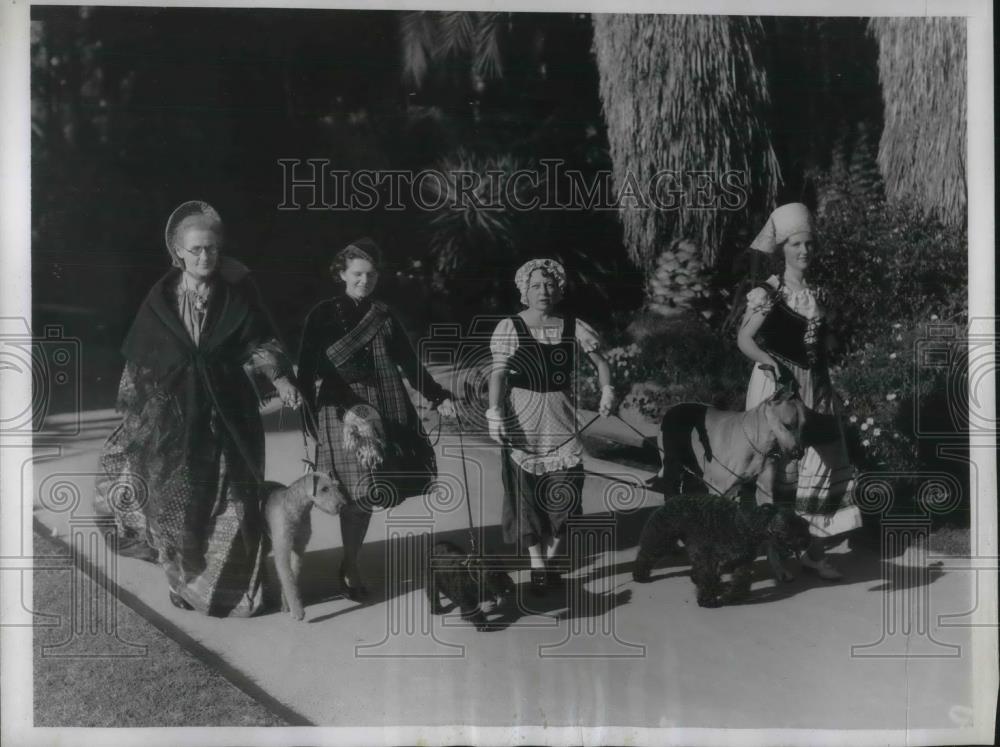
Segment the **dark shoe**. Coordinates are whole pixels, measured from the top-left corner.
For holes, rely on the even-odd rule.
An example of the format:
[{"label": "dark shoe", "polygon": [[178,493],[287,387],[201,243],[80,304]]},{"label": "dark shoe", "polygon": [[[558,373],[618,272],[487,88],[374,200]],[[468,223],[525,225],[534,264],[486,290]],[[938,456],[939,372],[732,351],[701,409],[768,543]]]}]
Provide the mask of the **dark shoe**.
[{"label": "dark shoe", "polygon": [[173,591],[169,591],[169,598],[172,604],[177,608],[189,611],[194,609],[192,605],[191,605],[179,595]]},{"label": "dark shoe", "polygon": [[533,595],[543,595],[546,591],[548,587],[548,572],[545,570],[532,569],[530,572],[530,590]]},{"label": "dark shoe", "polygon": [[369,589],[365,584],[351,585],[342,565],[340,571],[340,576],[345,595],[352,601],[362,603],[368,600],[369,594]]}]

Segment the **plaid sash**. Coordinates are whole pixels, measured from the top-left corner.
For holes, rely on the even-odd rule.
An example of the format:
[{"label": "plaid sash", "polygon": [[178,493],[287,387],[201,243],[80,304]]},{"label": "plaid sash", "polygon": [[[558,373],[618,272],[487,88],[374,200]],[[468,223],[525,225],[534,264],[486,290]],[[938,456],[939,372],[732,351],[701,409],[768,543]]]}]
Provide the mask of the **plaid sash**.
[{"label": "plaid sash", "polygon": [[[385,426],[393,423],[409,427],[414,425],[415,415],[396,363],[390,352],[388,344],[387,323],[391,317],[387,305],[375,301],[355,327],[326,349],[326,355],[349,384],[363,384],[367,394],[362,395],[379,413]],[[371,346],[371,356],[363,354],[362,349]]]},{"label": "plaid sash", "polygon": [[[437,474],[436,457],[412,405],[397,364],[390,351],[388,322],[391,318],[389,309],[383,304],[375,302],[354,328],[326,349],[327,357],[349,381],[354,392],[379,412],[385,432],[387,450],[382,468],[373,472],[360,473],[355,493],[364,496],[370,506],[386,508],[397,505],[407,497],[428,493]],[[371,358],[361,350],[370,344]]]},{"label": "plaid sash", "polygon": [[333,365],[339,368],[349,363],[350,359],[376,336],[383,323],[389,315],[388,308],[377,302],[372,302],[370,308],[355,327],[326,349],[326,355]]}]

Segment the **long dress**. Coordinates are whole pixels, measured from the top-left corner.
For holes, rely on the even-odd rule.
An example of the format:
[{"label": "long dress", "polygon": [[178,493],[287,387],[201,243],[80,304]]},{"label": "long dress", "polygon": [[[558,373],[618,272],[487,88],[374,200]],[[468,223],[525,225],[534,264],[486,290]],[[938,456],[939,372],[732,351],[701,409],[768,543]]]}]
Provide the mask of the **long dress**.
[{"label": "long dress", "polygon": [[[772,501],[794,505],[797,512],[809,521],[814,534],[821,537],[837,535],[861,527],[861,514],[853,499],[854,473],[849,460],[843,434],[840,430],[839,436],[818,445],[806,447],[800,460],[780,459],[775,461],[773,471],[762,475],[757,484],[757,503]],[[758,286],[747,294],[747,313],[772,313],[775,304],[782,303],[806,321],[804,347],[813,349],[820,344],[819,334],[825,315],[823,291],[812,288],[793,291],[783,285],[775,275],[766,280],[769,290]],[[819,397],[829,376],[822,356],[817,356],[813,365],[802,366],[786,358],[780,358],[798,383],[800,397],[808,408],[823,415],[834,415],[839,425],[839,415],[834,397]],[[774,393],[776,384],[756,363],[749,381],[746,398],[746,410],[755,407]]]},{"label": "long dress", "polygon": [[566,318],[558,325],[529,329],[519,315],[500,320],[491,338],[490,346],[494,363],[509,366],[506,406],[509,444],[501,450],[501,472],[504,489],[502,513],[502,532],[505,543],[519,544],[519,551],[560,536],[570,518],[580,512],[584,477],[582,465],[583,453],[572,386],[579,351],[590,353],[599,349],[600,341],[593,329],[583,321]]},{"label": "long dress", "polygon": [[[368,298],[357,301],[342,293],[317,305],[307,316],[300,348],[298,378],[301,383],[307,427],[318,427],[317,469],[336,477],[346,498],[361,510],[378,505],[388,507],[399,500],[376,498],[370,494],[376,489],[354,450],[344,447],[344,411],[360,403],[375,407],[381,417],[387,444],[413,443],[433,453],[403,381],[403,377],[435,406],[452,395],[432,378],[420,361],[401,325],[389,307],[382,302]],[[377,331],[366,343],[344,359],[337,358],[335,346],[359,331],[359,324],[377,324]],[[317,422],[312,424],[310,414],[315,412]]]},{"label": "long dress", "polygon": [[211,280],[207,304],[197,303],[182,289],[182,273],[174,268],[156,283],[141,306],[123,346],[126,362],[120,385],[117,408],[124,418],[107,440],[100,459],[101,474],[96,483],[95,509],[114,518],[112,540],[118,553],[157,562],[165,572],[170,589],[201,613],[217,616],[246,617],[258,611],[262,603],[263,523],[260,507],[260,486],[264,472],[264,436],[259,410],[260,403],[251,375],[261,375],[273,380],[292,373],[290,362],[277,342],[254,287],[241,265],[229,262]]}]

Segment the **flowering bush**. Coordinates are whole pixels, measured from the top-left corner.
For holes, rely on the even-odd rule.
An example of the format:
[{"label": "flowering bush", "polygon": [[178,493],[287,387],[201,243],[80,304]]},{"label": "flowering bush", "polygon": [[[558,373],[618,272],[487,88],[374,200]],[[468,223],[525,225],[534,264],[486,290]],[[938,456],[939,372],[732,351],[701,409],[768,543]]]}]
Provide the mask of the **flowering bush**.
[{"label": "flowering bush", "polygon": [[[964,410],[968,405],[966,370],[966,335],[961,316],[949,324],[929,313],[924,320],[908,323],[887,321],[883,332],[845,356],[842,365],[831,370],[835,385],[842,396],[845,431],[852,462],[863,471],[885,473],[895,492],[895,510],[914,510],[912,489],[922,474],[944,472],[953,476],[963,492],[963,496],[941,496],[946,502],[963,512],[968,509],[968,466],[960,459],[948,459],[939,452],[939,447],[946,444],[960,453],[968,448],[968,422]],[[930,347],[934,356],[927,356]]]}]

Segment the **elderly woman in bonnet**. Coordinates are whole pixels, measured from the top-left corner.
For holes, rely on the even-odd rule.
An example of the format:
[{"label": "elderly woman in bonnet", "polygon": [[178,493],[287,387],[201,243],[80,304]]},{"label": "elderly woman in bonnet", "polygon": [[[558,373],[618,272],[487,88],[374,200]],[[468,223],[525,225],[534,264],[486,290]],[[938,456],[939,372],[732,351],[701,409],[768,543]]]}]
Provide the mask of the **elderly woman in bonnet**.
[{"label": "elderly woman in bonnet", "polygon": [[519,267],[514,279],[526,309],[498,323],[491,339],[493,366],[489,384],[489,407],[487,415],[491,437],[502,445],[501,466],[504,494],[502,529],[505,542],[519,544],[519,551],[527,550],[531,567],[531,589],[539,594],[561,583],[560,574],[550,567],[557,556],[568,518],[579,512],[584,475],[572,383],[580,350],[596,365],[602,392],[600,414],[608,416],[616,405],[608,364],[599,352],[601,344],[597,333],[583,320],[556,314],[556,307],[567,289],[564,267],[552,259],[534,259]]},{"label": "elderly woman in bonnet", "polygon": [[216,616],[246,617],[259,610],[262,600],[261,573],[264,554],[259,498],[264,471],[264,436],[259,410],[260,402],[251,375],[269,379],[286,405],[299,406],[299,395],[292,381],[292,366],[277,339],[245,266],[222,255],[223,227],[219,214],[207,203],[196,201],[181,204],[166,222],[166,244],[173,266],[151,289],[141,306],[122,347],[126,361],[116,406],[125,417],[106,442],[101,458],[103,476],[97,482],[96,508],[115,517],[115,548],[123,554],[155,561],[164,569],[173,605]]},{"label": "elderly woman in bonnet", "polygon": [[339,514],[345,552],[339,576],[349,598],[362,601],[367,595],[357,560],[366,535],[373,509],[383,504],[374,494],[378,485],[370,478],[388,444],[395,448],[411,445],[410,452],[423,452],[433,463],[433,452],[404,384],[403,377],[446,418],[455,415],[451,394],[436,383],[421,363],[391,307],[371,297],[378,281],[381,253],[375,241],[367,237],[354,241],[335,255],[330,272],[339,286],[337,294],[314,307],[306,318],[300,349],[298,376],[303,388],[307,429],[318,442],[317,469],[336,477],[349,503]]},{"label": "elderly woman in bonnet", "polygon": [[811,523],[815,540],[802,559],[802,566],[829,581],[842,578],[824,556],[825,541],[861,526],[860,511],[853,502],[853,475],[838,418],[834,393],[830,383],[827,355],[831,301],[825,292],[808,281],[817,236],[812,214],[804,204],[792,203],[776,208],[751,247],[783,261],[781,271],[747,293],[747,308],[737,339],[740,350],[755,364],[747,390],[746,409],[751,409],[774,394],[779,371],[792,376],[813,419],[832,423],[828,434],[807,444],[801,460],[772,460],[757,482],[757,502],[788,502]]}]

